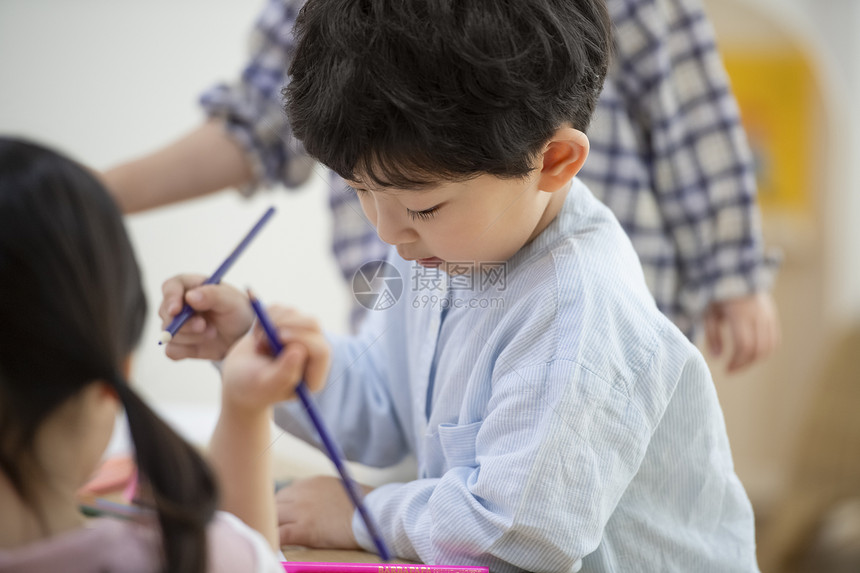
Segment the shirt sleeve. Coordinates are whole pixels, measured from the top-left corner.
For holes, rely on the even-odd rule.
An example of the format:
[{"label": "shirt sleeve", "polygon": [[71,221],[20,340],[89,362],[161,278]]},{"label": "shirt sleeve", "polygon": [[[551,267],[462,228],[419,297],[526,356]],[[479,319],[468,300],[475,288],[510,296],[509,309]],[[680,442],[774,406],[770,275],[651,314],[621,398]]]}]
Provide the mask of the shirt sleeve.
[{"label": "shirt sleeve", "polygon": [[[385,467],[398,463],[411,451],[402,420],[398,417],[394,397],[389,386],[393,379],[405,385],[406,377],[393,369],[397,361],[391,359],[392,353],[402,352],[403,335],[401,323],[390,319],[390,315],[397,312],[406,305],[402,302],[391,309],[370,311],[358,337],[328,335],[332,350],[332,364],[326,385],[321,391],[313,395],[313,399],[327,428],[346,459],[377,467]],[[302,405],[297,401],[278,403],[274,415],[275,423],[284,430],[320,448],[322,444]]]},{"label": "shirt sleeve", "polygon": [[612,18],[614,23],[616,80],[634,122],[639,126],[661,217],[677,248],[680,267],[679,303],[690,316],[700,316],[710,302],[734,298],[770,288],[779,262],[779,253],[765,253],[761,231],[760,213],[757,205],[754,160],[740,122],[740,113],[715,43],[714,33],[699,0],[640,0],[614,3]]},{"label": "shirt sleeve", "polygon": [[[489,566],[492,571],[572,571],[580,569],[582,558],[594,551],[601,542],[603,529],[643,458],[655,423],[632,404],[627,395],[591,372],[571,362],[560,360],[509,371],[493,381],[493,393],[485,420],[465,425],[442,425],[439,430],[439,440],[448,468],[442,477],[381,486],[365,497],[370,511],[376,516],[385,540],[398,555],[426,562]],[[373,544],[357,514],[353,518],[353,528],[360,546],[373,551]],[[564,499],[564,511],[558,511],[560,499]]]},{"label": "shirt sleeve", "polygon": [[280,182],[288,187],[297,187],[307,180],[312,171],[314,163],[305,153],[300,143],[293,138],[283,107],[282,90],[287,81],[287,71],[295,51],[292,29],[303,1],[291,0],[269,0],[257,20],[252,33],[250,57],[238,81],[231,84],[222,83],[212,87],[200,96],[200,103],[208,116],[221,121],[230,136],[243,148],[256,180],[242,192],[249,195],[260,186],[271,186]]}]

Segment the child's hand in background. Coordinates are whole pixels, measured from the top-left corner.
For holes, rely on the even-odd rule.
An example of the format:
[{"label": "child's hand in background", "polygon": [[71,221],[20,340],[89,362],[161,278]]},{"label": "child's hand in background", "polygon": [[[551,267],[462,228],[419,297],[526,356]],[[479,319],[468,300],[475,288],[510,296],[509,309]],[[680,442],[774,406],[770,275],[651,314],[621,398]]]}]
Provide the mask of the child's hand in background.
[{"label": "child's hand in background", "polygon": [[[281,545],[301,545],[307,547],[334,549],[360,549],[352,531],[352,519],[354,508],[339,478],[325,476],[318,476],[311,478],[297,481],[276,493],[279,539]],[[372,490],[369,486],[357,485],[365,494]]]},{"label": "child's hand in background", "polygon": [[232,407],[238,407],[248,410],[259,410],[293,397],[295,388],[303,378],[312,392],[322,388],[325,383],[330,366],[330,347],[317,321],[294,310],[272,305],[267,310],[284,346],[283,352],[277,357],[272,357],[270,344],[259,324],[232,348],[222,364],[223,402]]},{"label": "child's hand in background", "polygon": [[207,285],[200,286],[207,278],[201,275],[183,274],[171,278],[163,283],[162,290],[164,297],[159,308],[163,328],[167,327],[174,317],[182,309],[183,303],[187,302],[197,313],[189,319],[166,346],[166,355],[172,359],[196,358],[214,360],[221,360],[236,341],[247,332],[253,322],[254,316],[245,293],[227,284]]}]

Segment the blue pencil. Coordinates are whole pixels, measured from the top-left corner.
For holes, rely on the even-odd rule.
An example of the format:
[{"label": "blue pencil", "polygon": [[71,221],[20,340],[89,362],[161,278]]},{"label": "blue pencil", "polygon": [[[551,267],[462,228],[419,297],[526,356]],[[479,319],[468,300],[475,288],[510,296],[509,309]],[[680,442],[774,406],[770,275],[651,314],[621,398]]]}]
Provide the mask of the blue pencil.
[{"label": "blue pencil", "polygon": [[[238,245],[225,260],[207,280],[202,285],[214,284],[218,284],[229,269],[235,262],[245,249],[275,212],[275,207],[270,207],[263,215]],[[181,310],[173,319],[166,329],[162,332],[159,341],[159,345],[170,342],[177,332],[194,313],[194,309],[186,303]]]},{"label": "blue pencil", "polygon": [[[358,491],[343,462],[336,446],[324,424],[312,400],[305,382],[301,381],[295,390],[318,433],[329,457],[339,472],[345,489],[353,504],[359,513],[367,529],[375,544],[380,557],[385,561],[389,561],[391,556],[379,533],[375,523],[363,504],[361,495]],[[258,299],[248,290],[249,300],[258,320],[266,335],[275,356],[279,355],[283,349],[274,326]]]}]

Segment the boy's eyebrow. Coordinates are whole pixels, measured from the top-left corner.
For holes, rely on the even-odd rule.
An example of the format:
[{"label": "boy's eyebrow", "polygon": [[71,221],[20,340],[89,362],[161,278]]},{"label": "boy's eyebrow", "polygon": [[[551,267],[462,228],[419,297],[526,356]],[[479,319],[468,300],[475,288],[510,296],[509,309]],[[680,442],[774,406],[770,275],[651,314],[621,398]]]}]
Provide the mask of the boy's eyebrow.
[{"label": "boy's eyebrow", "polygon": [[406,187],[382,186],[378,186],[371,189],[369,186],[355,182],[355,184],[347,182],[351,185],[350,186],[359,191],[372,191],[378,193],[416,192],[428,192],[438,188],[439,182],[430,183],[423,185],[418,185]]}]

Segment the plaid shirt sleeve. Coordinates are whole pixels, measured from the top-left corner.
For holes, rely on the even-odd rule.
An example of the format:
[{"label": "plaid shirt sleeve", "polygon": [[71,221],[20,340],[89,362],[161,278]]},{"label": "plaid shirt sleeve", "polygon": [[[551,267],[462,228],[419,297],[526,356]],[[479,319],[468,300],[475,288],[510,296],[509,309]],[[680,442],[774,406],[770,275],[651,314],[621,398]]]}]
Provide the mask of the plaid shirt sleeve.
[{"label": "plaid shirt sleeve", "polygon": [[739,111],[700,0],[608,0],[615,36],[614,59],[590,134],[593,152],[581,177],[617,215],[641,257],[647,280],[659,307],[689,336],[693,336],[709,303],[734,298],[771,288],[779,257],[764,253],[757,199],[753,159],[741,125]]},{"label": "plaid shirt sleeve", "polygon": [[251,38],[251,54],[238,82],[231,84],[217,84],[200,96],[200,103],[209,117],[220,119],[231,136],[244,149],[255,176],[255,183],[241,190],[246,194],[252,194],[260,185],[268,187],[280,182],[289,187],[297,187],[307,180],[314,164],[304,153],[301,144],[292,137],[283,107],[281,91],[287,79],[287,70],[295,50],[292,29],[303,1],[287,0],[269,0],[256,21]]}]

